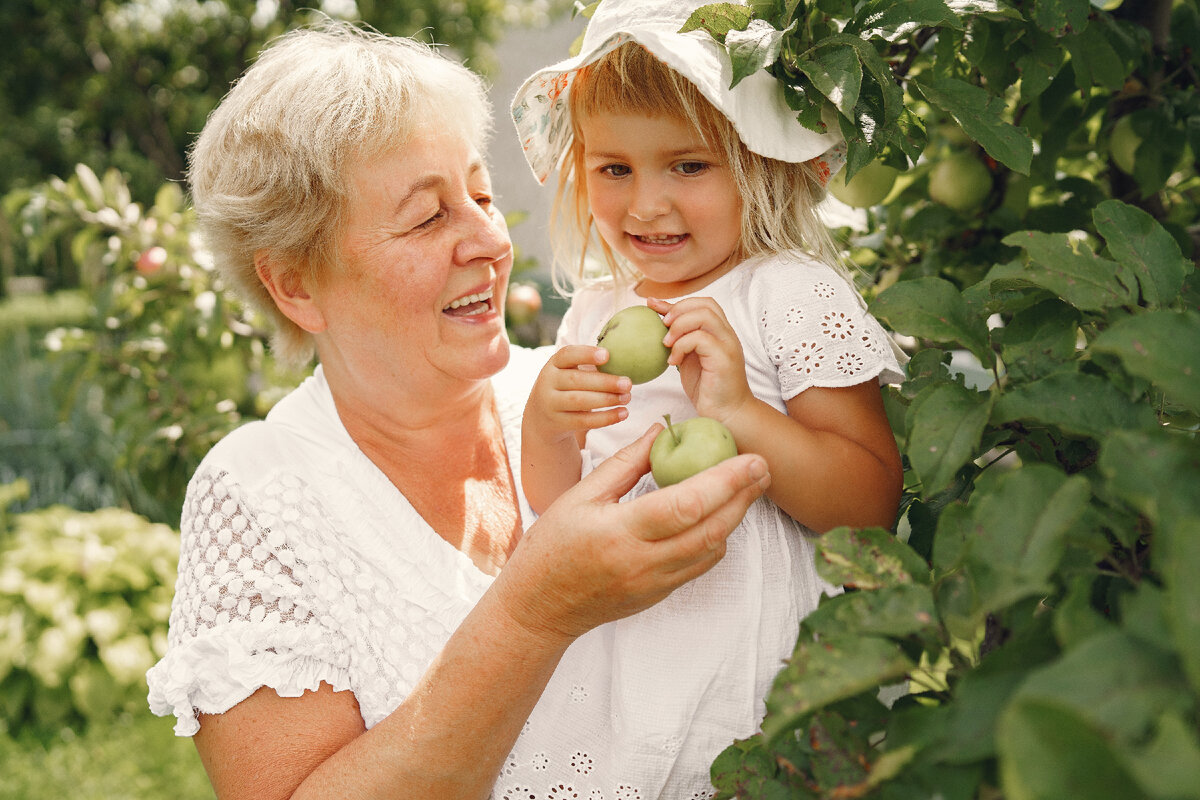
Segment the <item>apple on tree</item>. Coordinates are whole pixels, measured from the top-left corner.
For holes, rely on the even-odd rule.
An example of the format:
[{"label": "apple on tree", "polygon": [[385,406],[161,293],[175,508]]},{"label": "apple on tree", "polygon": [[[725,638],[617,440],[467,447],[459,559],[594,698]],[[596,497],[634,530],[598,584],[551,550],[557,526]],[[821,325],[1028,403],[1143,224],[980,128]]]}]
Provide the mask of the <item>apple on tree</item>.
[{"label": "apple on tree", "polygon": [[510,323],[515,326],[526,325],[535,321],[542,308],[542,297],[537,286],[527,283],[517,283],[510,286],[507,294],[505,307],[507,316]]},{"label": "apple on tree", "polygon": [[628,307],[617,312],[604,326],[597,339],[597,346],[607,349],[609,356],[608,361],[596,368],[603,372],[629,377],[634,384],[645,383],[657,377],[667,369],[670,349],[662,342],[668,331],[660,315],[652,309],[645,305]]},{"label": "apple on tree", "polygon": [[651,473],[659,488],[672,485],[738,454],[735,442],[729,429],[717,420],[707,417],[695,417],[673,425],[668,414],[664,416],[667,428],[660,432],[652,444],[650,454]]},{"label": "apple on tree", "polygon": [[874,161],[862,168],[847,182],[845,170],[841,170],[828,181],[828,190],[835,198],[849,206],[857,208],[867,208],[877,205],[885,199],[895,183],[899,171],[880,162]]},{"label": "apple on tree", "polygon": [[137,259],[135,265],[138,272],[145,275],[150,275],[159,271],[166,263],[168,256],[166,249],[161,246],[156,245],[149,248],[140,254]]},{"label": "apple on tree", "polygon": [[958,152],[935,164],[929,175],[929,195],[932,200],[962,213],[973,212],[981,206],[992,190],[993,182],[991,173],[985,164],[969,152]]}]

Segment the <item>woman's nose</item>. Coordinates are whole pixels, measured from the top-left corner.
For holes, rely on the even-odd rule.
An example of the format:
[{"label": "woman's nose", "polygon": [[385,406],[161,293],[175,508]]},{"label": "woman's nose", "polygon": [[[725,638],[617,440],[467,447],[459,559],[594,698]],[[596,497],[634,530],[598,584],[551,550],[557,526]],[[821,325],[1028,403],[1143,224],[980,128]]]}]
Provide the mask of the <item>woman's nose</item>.
[{"label": "woman's nose", "polygon": [[499,209],[492,205],[485,207],[472,202],[464,220],[464,230],[457,250],[459,262],[466,264],[481,259],[496,261],[505,257],[511,252],[512,246],[505,221]]}]

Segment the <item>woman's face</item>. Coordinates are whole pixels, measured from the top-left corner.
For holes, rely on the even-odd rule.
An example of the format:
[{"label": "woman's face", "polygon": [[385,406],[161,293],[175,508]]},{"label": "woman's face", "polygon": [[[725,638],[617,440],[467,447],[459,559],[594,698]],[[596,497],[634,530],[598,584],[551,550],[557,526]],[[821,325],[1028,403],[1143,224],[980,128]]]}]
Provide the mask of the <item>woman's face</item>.
[{"label": "woman's face", "polygon": [[492,376],[508,362],[508,341],[504,329],[503,302],[512,265],[512,249],[504,219],[492,202],[490,176],[476,148],[451,126],[425,125],[398,149],[361,164],[355,172],[346,225],[339,247],[341,261],[316,290],[327,328],[320,340],[322,362],[333,358],[365,383],[388,377],[415,388],[442,378],[473,381]]}]

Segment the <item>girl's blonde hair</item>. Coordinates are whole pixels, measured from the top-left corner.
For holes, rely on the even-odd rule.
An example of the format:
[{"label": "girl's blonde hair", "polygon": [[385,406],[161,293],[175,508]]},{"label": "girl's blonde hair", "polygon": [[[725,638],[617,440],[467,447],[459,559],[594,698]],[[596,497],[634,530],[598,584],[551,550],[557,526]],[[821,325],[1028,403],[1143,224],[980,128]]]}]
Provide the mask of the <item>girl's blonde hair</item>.
[{"label": "girl's blonde hair", "polygon": [[265,251],[313,278],[338,268],[338,247],[352,195],[352,176],[358,165],[403,145],[414,130],[431,119],[464,135],[482,152],[491,129],[491,111],[482,80],[465,67],[439,55],[431,46],[413,40],[389,36],[330,20],[316,26],[295,30],[275,40],[240,79],[211,115],[189,155],[189,179],[200,232],[219,272],[250,304],[266,313],[275,323],[273,349],[284,363],[305,364],[312,358],[312,339],[278,310],[256,272],[255,253]]},{"label": "girl's blonde hair", "polygon": [[593,247],[598,250],[601,263],[617,281],[632,282],[641,277],[595,233],[588,200],[581,121],[592,115],[608,113],[647,116],[670,116],[689,123],[726,162],[741,193],[741,234],[737,260],[787,250],[803,250],[834,267],[850,280],[832,236],[816,212],[826,192],[818,169],[812,162],[794,163],[767,158],[747,149],[730,121],[707,100],[693,84],[633,41],[613,50],[577,72],[568,93],[573,139],[561,165],[551,225],[555,256],[553,271],[554,285],[565,294],[588,277],[586,267]]}]

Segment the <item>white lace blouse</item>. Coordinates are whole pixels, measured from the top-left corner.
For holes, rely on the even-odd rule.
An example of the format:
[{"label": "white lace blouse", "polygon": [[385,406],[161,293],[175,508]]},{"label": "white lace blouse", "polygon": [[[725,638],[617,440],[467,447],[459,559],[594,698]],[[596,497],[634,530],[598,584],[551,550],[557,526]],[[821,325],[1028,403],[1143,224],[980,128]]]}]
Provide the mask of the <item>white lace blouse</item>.
[{"label": "white lace blouse", "polygon": [[[175,714],[177,735],[189,736],[198,731],[197,713],[223,713],[264,685],[284,696],[297,696],[325,681],[336,690],[353,690],[366,726],[373,726],[398,706],[493,579],[431,529],[382,472],[359,449],[342,426],[320,366],[311,377],[279,403],[264,420],[247,424],[226,437],[207,455],[189,484],[181,524],[181,552],[165,657],[147,673],[150,708],[158,715]],[[519,498],[520,421],[529,388],[550,350],[530,351],[514,347],[509,366],[493,380],[498,411]],[[527,522],[534,517],[522,500],[522,516]]]}]

